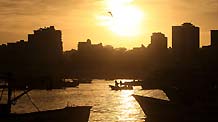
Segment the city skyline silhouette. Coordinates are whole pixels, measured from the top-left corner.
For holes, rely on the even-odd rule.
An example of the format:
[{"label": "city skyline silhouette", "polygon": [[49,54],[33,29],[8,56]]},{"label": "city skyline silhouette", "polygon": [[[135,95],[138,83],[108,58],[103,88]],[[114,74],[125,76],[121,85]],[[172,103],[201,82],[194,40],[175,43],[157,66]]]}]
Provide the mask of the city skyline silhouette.
[{"label": "city skyline silhouette", "polygon": [[[201,45],[200,39],[201,41],[200,35],[201,31],[199,27],[197,25],[197,28],[199,28],[197,33],[199,34],[195,36],[199,37],[198,38],[196,41],[196,43],[198,43],[196,48],[201,48],[206,47],[211,45],[215,45],[213,44],[217,42],[213,41],[216,40],[217,36],[217,31],[216,29],[212,29],[207,32],[210,33],[210,40],[208,45]],[[150,38],[154,35],[158,35],[157,36],[160,34],[164,34],[162,35],[166,36],[166,42],[165,47],[168,48],[172,48],[173,46],[173,41],[172,44],[168,44],[170,43],[168,39],[169,38],[173,38],[171,37],[167,37],[164,33],[160,32],[152,32]],[[11,41],[4,43],[2,43],[1,46],[12,45],[14,43],[26,43],[28,40],[27,41],[23,40],[18,40],[20,41],[12,42]],[[137,48],[141,46],[135,47],[127,48],[123,46],[114,47],[113,45],[105,44],[105,46],[111,46],[118,49],[121,48],[126,48],[126,50],[134,50],[132,49]],[[82,43],[80,42],[79,41],[76,48],[72,48],[68,50],[61,49],[64,51],[77,50],[79,50],[79,46],[78,48],[79,43]],[[196,26],[191,24],[193,23],[186,22],[182,24],[182,26],[185,25]],[[44,30],[42,29],[51,28],[49,27],[53,28],[55,26],[52,26],[48,27],[42,27],[38,29],[40,30]],[[180,26],[178,25],[174,26],[172,26],[172,34],[175,29],[173,29]],[[152,42],[152,39],[151,38],[150,40],[146,47],[149,47]],[[182,42],[183,38],[181,35],[181,40]],[[85,39],[89,40],[90,38],[88,37]],[[103,45],[103,44],[101,41],[99,44]],[[143,43],[139,44],[142,45],[146,45]],[[29,40],[29,35],[30,35],[32,34],[28,34],[28,38]],[[62,38],[61,40],[64,45],[63,41],[64,42]],[[63,44],[62,47],[60,48],[63,48]],[[191,40],[190,38],[189,40]]]},{"label": "city skyline silhouette", "polygon": [[62,0],[40,0],[36,1],[24,0],[0,0],[0,22],[1,26],[0,31],[0,121],[3,122],[77,122],[116,122],[120,121],[137,122],[216,122],[218,121],[218,44],[218,0]]},{"label": "city skyline silhouette", "polygon": [[[41,28],[33,31],[33,34],[28,34],[28,41],[21,40],[15,43],[2,44],[0,47],[0,51],[2,58],[1,63],[2,67],[1,72],[15,72],[19,75],[34,78],[33,73],[36,77],[56,77],[53,79],[59,79],[62,77],[74,77],[81,78],[79,77],[94,78],[126,78],[124,77],[144,79],[149,73],[156,72],[160,72],[164,73],[179,69],[182,66],[188,68],[183,70],[202,70],[203,66],[209,67],[212,66],[217,59],[214,55],[217,49],[217,30],[211,30],[211,45],[200,48],[200,28],[190,23],[184,23],[180,26],[172,26],[173,42],[172,48],[168,48],[168,38],[162,32],[154,32],[151,36],[151,42],[147,47],[142,44],[141,47],[136,47],[131,50],[122,47],[116,48],[110,45],[105,46],[101,43],[97,44],[93,44],[89,38],[86,42],[78,42],[78,50],[73,49],[68,51],[63,51],[62,33],[61,30],[56,30],[54,26]],[[211,64],[205,64],[204,57],[212,60]],[[174,63],[180,63],[176,66]],[[158,62],[158,60],[162,60],[162,62]],[[195,62],[199,59],[199,63]],[[194,68],[199,67],[199,69]]]},{"label": "city skyline silhouette", "polygon": [[[5,88],[7,88],[9,101],[5,104],[0,104],[0,115],[5,119],[18,119],[11,117],[8,118],[4,115],[10,115],[11,111],[11,104],[22,96],[26,94],[33,89],[41,90],[64,89],[62,88],[74,87],[78,88],[79,84],[84,83],[92,84],[92,79],[136,79],[139,81],[132,80],[132,85],[126,85],[122,86],[122,81],[119,83],[115,80],[115,86],[109,85],[112,90],[132,90],[135,83],[141,86],[143,90],[149,90],[158,89],[163,90],[169,100],[164,100],[136,95],[133,96],[141,107],[144,113],[148,116],[146,119],[159,119],[159,116],[166,115],[166,121],[170,121],[179,120],[181,115],[185,117],[181,122],[188,120],[196,119],[196,121],[209,120],[215,120],[214,115],[206,114],[212,112],[217,112],[216,108],[211,109],[209,106],[217,102],[217,88],[218,84],[217,80],[218,58],[216,53],[218,50],[217,42],[218,38],[218,30],[211,30],[211,45],[200,48],[199,40],[200,28],[190,23],[184,23],[178,26],[172,26],[173,43],[172,48],[168,48],[167,43],[168,38],[162,32],[154,32],[151,36],[151,43],[146,47],[142,45],[131,50],[124,48],[115,48],[109,45],[104,46],[102,43],[97,44],[93,44],[91,39],[78,43],[78,50],[63,51],[62,31],[57,29],[53,26],[41,28],[34,30],[32,34],[28,34],[28,41],[21,40],[15,43],[9,43],[0,45],[0,54],[1,58],[0,63],[0,77],[3,81],[0,86],[2,91],[2,96]],[[86,118],[82,118],[88,120],[91,106],[82,106],[80,107],[70,107],[76,114],[78,109],[85,109]],[[202,111],[207,115],[196,118],[195,114],[202,114],[201,111],[195,111],[196,107],[189,107],[198,102],[198,107],[206,106]],[[12,99],[12,89],[24,90],[24,92]],[[164,114],[165,108],[170,108],[174,107],[167,112],[173,112],[175,115]],[[51,112],[46,111],[42,114],[34,103],[32,103],[37,109],[41,117]],[[59,112],[66,111],[66,108],[53,110]],[[153,116],[152,112],[158,109],[157,116]],[[177,109],[181,110],[185,109],[185,112],[177,113]],[[82,115],[74,118],[81,120]],[[66,82],[66,79],[71,79],[72,82]],[[193,114],[186,116],[191,110]],[[30,118],[36,116],[32,112]],[[148,105],[153,108],[147,108]],[[90,91],[90,88],[85,89]],[[65,117],[67,114],[63,114]]]},{"label": "city skyline silhouette", "polygon": [[[165,34],[169,41],[169,47],[171,47],[172,38],[171,27],[173,25],[179,25],[185,22],[190,22],[197,26],[201,27],[200,40],[200,46],[206,46],[210,44],[210,35],[209,31],[218,27],[216,20],[218,14],[217,9],[217,1],[212,0],[204,1],[198,1],[194,0],[190,1],[184,1],[176,0],[167,2],[162,0],[149,1],[133,0],[123,0],[119,1],[111,0],[105,0],[101,1],[93,0],[88,2],[84,1],[61,1],[50,2],[46,0],[42,2],[36,1],[29,1],[25,0],[21,2],[13,1],[0,1],[2,11],[0,15],[2,19],[0,22],[3,25],[0,31],[0,38],[1,36],[0,44],[10,42],[14,42],[18,40],[27,40],[26,34],[37,28],[47,26],[53,25],[56,27],[61,29],[64,34],[62,37],[64,42],[63,49],[65,50],[76,49],[78,41],[84,41],[88,38],[92,39],[93,43],[101,43],[115,46],[116,48],[121,46],[130,49],[134,47],[139,47],[142,43],[146,46],[150,44],[150,37],[153,32],[161,32]],[[137,35],[128,36],[131,30]],[[112,12],[114,17],[112,18],[108,12],[108,11]],[[163,8],[163,12],[155,8]]]}]

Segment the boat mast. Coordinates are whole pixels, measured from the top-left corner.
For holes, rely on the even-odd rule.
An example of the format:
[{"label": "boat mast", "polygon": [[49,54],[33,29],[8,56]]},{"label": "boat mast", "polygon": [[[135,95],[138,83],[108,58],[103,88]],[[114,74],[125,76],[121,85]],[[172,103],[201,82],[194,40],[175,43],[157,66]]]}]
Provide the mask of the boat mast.
[{"label": "boat mast", "polygon": [[8,80],[8,99],[7,103],[8,109],[8,113],[12,112],[11,111],[11,104],[12,90],[11,81],[12,79],[9,73]]},{"label": "boat mast", "polygon": [[8,74],[3,74],[5,75],[1,77],[0,75],[0,79],[2,79],[6,82],[3,83],[5,84],[0,87],[5,88],[9,89],[8,90],[7,99],[7,103],[5,104],[0,104],[0,114],[9,114],[11,112],[11,108],[12,104],[13,104],[20,98],[24,95],[28,93],[28,92],[32,90],[31,88],[24,90],[24,92],[17,96],[12,99],[12,91],[14,88],[14,87],[13,83],[15,79],[14,78],[11,73],[6,73]]}]

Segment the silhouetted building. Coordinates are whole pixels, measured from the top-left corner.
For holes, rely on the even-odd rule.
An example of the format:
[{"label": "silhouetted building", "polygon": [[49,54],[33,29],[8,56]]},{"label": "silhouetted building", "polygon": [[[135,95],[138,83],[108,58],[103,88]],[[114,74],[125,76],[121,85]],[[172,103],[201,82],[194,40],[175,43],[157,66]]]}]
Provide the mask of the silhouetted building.
[{"label": "silhouetted building", "polygon": [[22,40],[18,41],[14,43],[7,43],[7,47],[8,49],[12,49],[18,51],[19,50],[23,50],[24,48],[27,49],[28,47],[28,42],[23,41],[25,40]]},{"label": "silhouetted building", "polygon": [[29,57],[29,61],[31,65],[30,70],[40,75],[48,76],[52,74],[54,76],[58,76],[57,73],[61,72],[61,68],[63,63],[63,54],[62,39],[62,35],[61,30],[56,30],[53,25],[49,27],[41,28],[37,30],[36,31],[35,29],[33,34],[28,34],[28,39],[29,49],[28,53]]},{"label": "silhouetted building", "polygon": [[131,50],[134,51],[145,50],[147,48],[142,44],[141,43],[141,47],[135,47]]},{"label": "silhouetted building", "polygon": [[197,27],[193,25],[190,23],[185,23],[183,24],[181,25],[183,26],[173,26],[172,29],[172,47],[175,52],[176,53],[189,54],[195,52],[199,49],[199,27]]},{"label": "silhouetted building", "polygon": [[98,43],[100,44],[92,44],[92,48],[95,50],[102,49],[103,47],[102,43]]},{"label": "silhouetted building", "polygon": [[86,39],[88,40],[85,42],[79,42],[78,45],[78,51],[84,53],[89,53],[93,52],[100,51],[104,48],[103,47],[102,43],[96,44],[92,44],[90,39]]},{"label": "silhouetted building", "polygon": [[211,46],[217,48],[218,48],[218,30],[211,30]]},{"label": "silhouetted building", "polygon": [[50,27],[41,28],[37,30],[34,30],[34,34],[28,34],[28,41],[31,51],[37,54],[51,57],[55,58],[59,58],[59,56],[61,56],[63,52],[62,41],[61,35],[61,31],[59,30],[55,30],[54,26],[50,26]]},{"label": "silhouetted building", "polygon": [[103,47],[107,50],[112,50],[110,51],[114,50],[113,46],[111,45],[107,45]]},{"label": "silhouetted building", "polygon": [[86,42],[79,42],[78,45],[78,51],[80,51],[80,52],[85,50],[89,50],[91,47],[92,46],[90,38],[89,40],[88,38]]},{"label": "silhouetted building", "polygon": [[157,33],[152,33],[151,40],[151,45],[150,43],[149,48],[151,48],[156,50],[160,50],[167,49],[167,37],[165,37],[165,35],[159,32]]}]

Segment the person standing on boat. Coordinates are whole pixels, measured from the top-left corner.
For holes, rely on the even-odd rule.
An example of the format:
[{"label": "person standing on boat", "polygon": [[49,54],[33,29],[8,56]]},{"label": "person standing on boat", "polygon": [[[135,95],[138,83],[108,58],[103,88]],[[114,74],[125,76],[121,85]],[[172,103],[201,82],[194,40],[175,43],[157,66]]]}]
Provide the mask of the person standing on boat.
[{"label": "person standing on boat", "polygon": [[119,84],[115,79],[115,87],[118,87],[118,83]]},{"label": "person standing on boat", "polygon": [[120,79],[120,86],[122,86],[122,81]]}]

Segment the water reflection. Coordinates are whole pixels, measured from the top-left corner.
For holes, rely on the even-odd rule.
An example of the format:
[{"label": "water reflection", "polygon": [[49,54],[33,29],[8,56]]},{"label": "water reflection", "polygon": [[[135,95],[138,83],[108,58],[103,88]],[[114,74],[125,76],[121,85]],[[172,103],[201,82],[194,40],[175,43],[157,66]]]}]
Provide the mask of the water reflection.
[{"label": "water reflection", "polygon": [[[116,91],[112,90],[107,86],[110,84],[114,84],[114,81],[97,80],[93,80],[92,84],[82,84],[77,88],[73,88],[57,90],[48,91],[44,90],[34,90],[30,92],[30,95],[37,106],[42,110],[55,109],[64,107],[68,104],[73,105],[89,105],[93,106],[90,115],[90,122],[144,122],[145,115],[139,105],[131,95],[136,94],[146,96],[158,95],[156,97],[164,98],[162,93],[158,90],[150,91],[141,90],[141,87],[135,87],[134,90],[126,90]],[[23,113],[37,111],[32,105],[26,96],[18,101],[16,106],[13,106],[13,112],[19,113],[21,112]]]},{"label": "water reflection", "polygon": [[134,120],[133,116],[137,113],[138,110],[135,108],[137,108],[135,103],[134,105],[134,99],[131,95],[135,92],[132,90],[123,90],[122,92],[121,90],[120,97],[120,105],[119,107],[120,115],[118,120],[121,121],[127,121]]}]

